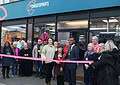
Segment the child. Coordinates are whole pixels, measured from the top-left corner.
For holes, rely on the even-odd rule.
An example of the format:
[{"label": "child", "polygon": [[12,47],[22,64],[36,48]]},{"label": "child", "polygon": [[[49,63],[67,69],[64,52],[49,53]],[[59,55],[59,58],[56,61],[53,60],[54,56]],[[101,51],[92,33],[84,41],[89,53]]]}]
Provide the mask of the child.
[{"label": "child", "polygon": [[[63,68],[63,64],[58,62],[55,64],[55,73],[57,80],[57,85],[64,85],[64,79]],[[55,60],[59,60],[58,61],[63,59],[63,51],[62,47],[58,47],[58,50],[55,56]]]}]

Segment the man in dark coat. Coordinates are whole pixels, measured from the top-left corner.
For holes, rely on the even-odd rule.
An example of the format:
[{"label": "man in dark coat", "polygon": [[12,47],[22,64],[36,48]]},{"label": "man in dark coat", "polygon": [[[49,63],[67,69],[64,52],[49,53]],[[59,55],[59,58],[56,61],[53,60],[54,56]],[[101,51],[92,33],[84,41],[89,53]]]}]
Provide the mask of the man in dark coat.
[{"label": "man in dark coat", "polygon": [[[69,38],[70,47],[68,52],[68,56],[66,60],[72,60],[70,61],[74,60],[78,60],[79,58],[79,48],[75,43],[75,39],[72,37]],[[68,74],[67,76],[69,84],[70,85],[76,85],[76,74],[77,64],[73,63],[67,63],[66,65],[66,69],[68,70],[66,70]]]}]

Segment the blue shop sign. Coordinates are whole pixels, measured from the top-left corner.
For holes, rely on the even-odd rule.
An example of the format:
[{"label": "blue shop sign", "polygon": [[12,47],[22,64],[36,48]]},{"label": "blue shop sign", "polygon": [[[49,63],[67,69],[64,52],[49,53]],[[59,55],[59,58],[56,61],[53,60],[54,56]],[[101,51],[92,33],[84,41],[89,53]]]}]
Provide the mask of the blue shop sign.
[{"label": "blue shop sign", "polygon": [[21,1],[14,3],[4,5],[0,6],[0,19],[6,19],[4,20],[13,19],[20,18],[29,17],[36,16],[45,15],[58,13],[69,12],[75,11],[86,10],[93,9],[102,8],[109,7],[120,6],[120,0],[21,0]]}]

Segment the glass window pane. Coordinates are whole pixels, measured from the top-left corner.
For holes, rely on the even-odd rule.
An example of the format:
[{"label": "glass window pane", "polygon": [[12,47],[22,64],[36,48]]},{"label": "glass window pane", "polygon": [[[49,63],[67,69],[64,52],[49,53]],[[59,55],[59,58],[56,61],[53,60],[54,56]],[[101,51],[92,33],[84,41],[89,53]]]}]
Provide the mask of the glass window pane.
[{"label": "glass window pane", "polygon": [[3,0],[0,0],[0,4],[3,4]]},{"label": "glass window pane", "polygon": [[96,19],[91,19],[90,22],[90,41],[91,43],[92,36],[98,36],[99,38],[99,34],[103,32],[107,32],[108,28],[107,25],[108,27],[108,19],[106,18],[94,18]]},{"label": "glass window pane", "polygon": [[12,44],[14,41],[24,39],[25,41],[26,35],[26,24],[19,24],[21,25],[17,25],[3,26],[2,28],[2,32],[1,37],[2,35],[1,40],[1,46],[3,46],[6,41],[8,41]]},{"label": "glass window pane", "polygon": [[58,29],[75,29],[88,28],[88,20],[75,20],[73,21],[60,21],[58,24]]},{"label": "glass window pane", "polygon": [[44,36],[51,37],[54,39],[55,39],[55,17],[44,17],[40,18],[36,18],[35,20],[34,33],[34,43],[37,42],[37,39],[41,39],[46,42],[47,40],[46,39],[48,38],[44,38]]},{"label": "glass window pane", "polygon": [[11,1],[9,0],[4,0],[4,3],[9,3]]}]

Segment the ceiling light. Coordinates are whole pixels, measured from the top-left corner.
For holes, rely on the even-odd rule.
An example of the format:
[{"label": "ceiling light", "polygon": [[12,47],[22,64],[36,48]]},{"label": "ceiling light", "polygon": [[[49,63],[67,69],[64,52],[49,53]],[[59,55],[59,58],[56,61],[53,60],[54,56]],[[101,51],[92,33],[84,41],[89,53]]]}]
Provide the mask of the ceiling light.
[{"label": "ceiling light", "polygon": [[[110,24],[111,23],[114,22],[118,22],[118,20],[116,19],[109,19]],[[107,20],[101,20],[106,23],[109,21]]]},{"label": "ceiling light", "polygon": [[77,26],[80,25],[78,26],[83,25],[88,25],[88,20],[80,20],[76,21],[66,21],[64,22],[68,25]]},{"label": "ceiling light", "polygon": [[90,28],[90,30],[106,30],[108,28]]},{"label": "ceiling light", "polygon": [[49,23],[45,25],[55,26],[55,23]]},{"label": "ceiling light", "polygon": [[10,31],[7,29],[8,28],[3,27],[2,26],[2,30]]},{"label": "ceiling light", "polygon": [[19,29],[21,27],[15,26],[8,26],[5,28],[14,29]]}]

